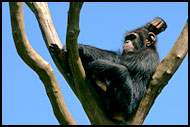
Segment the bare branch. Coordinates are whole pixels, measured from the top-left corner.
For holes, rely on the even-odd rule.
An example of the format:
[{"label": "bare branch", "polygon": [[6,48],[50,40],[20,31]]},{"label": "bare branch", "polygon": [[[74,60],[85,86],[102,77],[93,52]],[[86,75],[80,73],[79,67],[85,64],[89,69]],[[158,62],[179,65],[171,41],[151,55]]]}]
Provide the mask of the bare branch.
[{"label": "bare branch", "polygon": [[[81,62],[79,58],[77,42],[78,37],[79,33],[79,20],[80,10],[82,6],[83,3],[79,3],[71,2],[68,14],[68,23],[67,28],[66,43],[68,54],[69,66],[70,64],[74,77],[74,79],[77,78],[83,79],[83,82],[85,79],[85,73]],[[78,70],[73,70],[73,69],[77,69]],[[71,61],[73,62],[70,62]]]},{"label": "bare branch", "polygon": [[27,38],[25,31],[24,21],[23,8],[23,4],[20,2],[10,2],[11,23],[12,27],[12,32],[16,48],[18,53],[28,66],[29,66],[38,74],[46,89],[47,94],[53,107],[54,113],[61,125],[62,124],[66,124],[75,125],[76,123],[72,117],[66,106],[63,98],[58,84],[52,68],[51,68],[50,64],[43,59],[31,46]]},{"label": "bare branch", "polygon": [[[59,39],[52,22],[50,14],[48,8],[47,4],[42,2],[26,2],[27,4],[34,13],[35,14],[39,24],[42,34],[48,48],[49,50],[49,45],[51,45],[51,43],[54,43],[58,44],[59,48],[62,48],[62,45]],[[84,92],[80,91],[85,89],[89,90],[88,88],[84,88],[87,86],[85,85],[82,87],[79,85],[80,88],[76,87],[72,79],[67,75],[67,71],[66,71],[68,66],[65,65],[69,63],[68,62],[67,59],[58,62],[56,58],[53,55],[52,57],[58,68],[64,76],[68,83],[71,87],[73,91],[80,100],[81,96],[82,95],[78,95],[78,93],[79,89],[81,94],[86,93],[86,92],[82,91]],[[86,103],[85,109],[89,109],[84,111],[92,112],[86,114],[90,114],[91,117],[88,118],[92,119],[91,122],[94,123],[98,124],[99,123],[103,124],[103,121],[98,119],[107,119],[106,117],[104,118],[103,115],[104,117],[102,110],[95,108],[96,112],[100,112],[98,110],[102,111],[97,116],[93,115],[94,111],[93,112],[92,107],[99,107],[95,105],[99,104],[100,106],[100,103],[90,104],[91,102],[90,103],[85,100],[90,100],[92,99],[87,99],[83,97],[82,97],[84,103]],[[87,98],[89,95],[87,94],[91,93],[93,97],[97,99],[98,98],[96,94],[96,93],[91,92],[93,89],[89,86],[91,90],[86,94]],[[80,8],[82,7],[82,3],[72,3],[79,7],[75,8],[71,8],[74,9]],[[71,20],[72,24],[75,23],[75,22]],[[74,49],[72,46],[72,50]],[[79,13],[78,16],[79,18]],[[73,13],[72,11],[71,13]],[[108,121],[110,120],[106,120]],[[110,122],[106,122],[108,123]],[[79,32],[78,33],[79,35]],[[84,72],[83,73],[84,75]],[[86,82],[87,84],[87,81]],[[98,101],[99,103],[99,100]],[[84,105],[83,103],[82,104]]]},{"label": "bare branch", "polygon": [[141,101],[137,111],[131,119],[130,122],[130,124],[136,124],[141,125],[145,119],[154,102],[156,98],[161,92],[162,90],[171,78],[178,68],[185,57],[187,53],[188,49],[188,22],[187,22],[184,27],[178,39],[168,54],[161,62],[157,68],[157,69],[148,87],[144,96]]},{"label": "bare branch", "polygon": [[[48,8],[48,4],[45,2],[26,2],[26,3],[28,6],[33,12],[34,13],[39,24],[42,35],[48,49],[49,49],[49,45],[53,44],[57,44],[61,49],[63,47],[61,42],[56,31],[52,21],[50,13]],[[66,60],[61,61],[63,62],[58,62],[55,56],[51,54],[50,54],[52,57],[57,67],[64,77],[69,84],[73,91],[75,91],[74,88],[74,84],[72,80],[67,74],[67,68],[66,64],[67,64]]]},{"label": "bare branch", "polygon": [[68,54],[68,58],[70,67],[74,78],[77,91],[80,97],[79,98],[81,103],[91,122],[91,124],[113,124],[105,115],[100,101],[97,94],[92,87],[88,82],[88,81],[86,78],[85,72],[81,62],[81,60],[78,53],[78,49],[77,40],[79,33],[80,29],[79,28],[79,21],[80,11],[83,3],[77,2],[71,2],[68,14],[68,21],[67,30],[66,43]]}]

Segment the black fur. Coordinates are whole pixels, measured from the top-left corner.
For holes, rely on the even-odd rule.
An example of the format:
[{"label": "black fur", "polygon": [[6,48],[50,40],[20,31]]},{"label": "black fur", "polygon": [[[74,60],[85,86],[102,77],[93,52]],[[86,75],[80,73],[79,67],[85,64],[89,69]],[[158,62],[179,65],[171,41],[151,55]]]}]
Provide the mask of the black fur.
[{"label": "black fur", "polygon": [[105,107],[110,117],[115,113],[124,113],[125,120],[131,114],[135,111],[139,103],[145,92],[147,86],[159,63],[159,57],[156,49],[150,47],[141,49],[140,51],[127,53],[121,56],[115,53],[103,50],[97,49],[97,48],[85,45],[79,45],[80,56],[84,67],[86,72],[87,72],[87,76],[96,76],[95,79],[106,80],[110,81],[107,88],[106,94],[108,98],[108,104],[105,105],[108,107]]}]

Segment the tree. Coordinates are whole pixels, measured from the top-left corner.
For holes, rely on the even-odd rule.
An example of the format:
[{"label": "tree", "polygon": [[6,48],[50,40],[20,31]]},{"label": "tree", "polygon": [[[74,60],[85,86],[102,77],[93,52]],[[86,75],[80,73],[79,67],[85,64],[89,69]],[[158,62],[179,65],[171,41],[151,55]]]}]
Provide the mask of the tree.
[{"label": "tree", "polygon": [[[84,70],[81,63],[78,53],[77,46],[77,40],[79,33],[79,21],[80,11],[83,3],[77,2],[71,2],[68,14],[68,22],[66,42],[67,47],[68,51],[68,58],[63,59],[63,60],[60,64],[53,55],[52,57],[56,65],[80,101],[82,105],[92,124],[116,124],[109,120],[105,115],[102,109],[102,107],[97,95],[90,84],[87,82]],[[65,104],[53,71],[50,65],[40,56],[31,47],[28,41],[25,33],[23,11],[22,7],[22,3],[10,3],[11,20],[12,26],[13,36],[18,53],[25,62],[37,73],[44,84],[49,98],[53,107],[54,113],[60,124],[76,124],[75,120],[72,117]],[[181,63],[187,52],[188,48],[188,29],[188,24],[187,22],[182,32],[171,51],[169,53],[162,61],[158,67],[148,88],[145,95],[142,100],[137,111],[126,124],[142,124],[155,99],[164,87],[175,72]],[[27,4],[36,16],[45,42],[48,49],[51,43],[55,43],[62,47],[62,45],[54,28],[48,8],[47,3],[27,2]],[[66,72],[66,64],[69,64],[73,74],[74,78],[74,83],[71,78]]]}]

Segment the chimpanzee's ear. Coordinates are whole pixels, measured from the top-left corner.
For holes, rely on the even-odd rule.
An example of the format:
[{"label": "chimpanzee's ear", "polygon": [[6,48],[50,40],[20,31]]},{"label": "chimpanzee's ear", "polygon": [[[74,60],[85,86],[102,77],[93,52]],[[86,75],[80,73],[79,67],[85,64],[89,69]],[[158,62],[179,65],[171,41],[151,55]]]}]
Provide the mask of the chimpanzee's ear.
[{"label": "chimpanzee's ear", "polygon": [[147,39],[146,40],[146,46],[148,47],[152,45],[156,40],[156,36],[153,32],[149,32],[148,35]]}]

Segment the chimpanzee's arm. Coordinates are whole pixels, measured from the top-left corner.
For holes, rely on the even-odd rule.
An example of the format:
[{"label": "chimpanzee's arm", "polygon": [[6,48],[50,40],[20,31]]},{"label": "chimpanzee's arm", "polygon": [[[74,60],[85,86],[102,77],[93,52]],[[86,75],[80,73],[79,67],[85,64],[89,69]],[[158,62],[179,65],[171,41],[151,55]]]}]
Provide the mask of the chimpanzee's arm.
[{"label": "chimpanzee's arm", "polygon": [[143,26],[139,28],[135,29],[136,30],[140,30],[145,29],[149,31],[149,32],[153,32],[156,36],[157,35],[162,32],[167,28],[167,24],[166,23],[162,18],[158,17],[157,17],[152,20],[152,21],[147,23]]},{"label": "chimpanzee's arm", "polygon": [[157,35],[163,31],[167,28],[167,24],[166,23],[162,18],[157,17],[155,18],[154,19],[152,22],[148,23],[146,27],[149,32],[152,32]]},{"label": "chimpanzee's arm", "polygon": [[116,53],[112,51],[100,49],[92,46],[79,44],[78,46],[79,50],[79,52],[83,54],[88,57],[89,56],[90,56],[96,59],[103,58],[111,56],[111,57],[115,55],[116,55]]},{"label": "chimpanzee's arm", "polygon": [[[115,59],[120,56],[115,53],[116,52],[104,50],[94,47],[86,45],[80,45],[82,44],[78,45],[79,49],[79,54],[83,64],[84,68],[86,68],[88,63],[89,63],[98,59],[117,60]],[[60,62],[61,62],[66,59],[62,57],[67,57],[67,53],[66,46],[65,46],[61,49],[55,44],[51,44],[50,46],[50,50],[53,55],[56,56],[59,61]]]},{"label": "chimpanzee's arm", "polygon": [[80,45],[78,46],[79,48],[79,54],[82,61],[84,67],[86,67],[88,63],[96,60],[99,59],[115,60],[118,59],[116,58],[120,56],[118,55],[114,52],[113,51],[103,50],[92,46],[84,45]]}]

